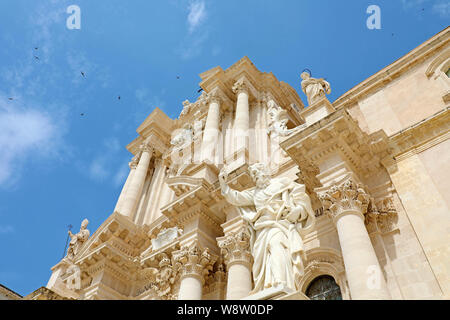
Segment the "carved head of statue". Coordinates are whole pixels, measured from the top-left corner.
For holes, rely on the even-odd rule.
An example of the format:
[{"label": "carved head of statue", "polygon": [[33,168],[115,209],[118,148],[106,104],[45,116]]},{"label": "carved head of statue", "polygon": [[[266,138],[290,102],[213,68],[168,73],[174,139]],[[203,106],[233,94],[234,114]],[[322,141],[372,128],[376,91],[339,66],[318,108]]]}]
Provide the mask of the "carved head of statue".
[{"label": "carved head of statue", "polygon": [[84,219],[81,224],[81,229],[86,229],[89,222],[88,219]]},{"label": "carved head of statue", "polygon": [[270,175],[267,170],[264,164],[260,163],[256,163],[248,167],[248,169],[249,173],[257,188],[263,188],[267,186],[270,182]]},{"label": "carved head of statue", "polygon": [[304,80],[306,80],[310,78],[311,77],[309,73],[307,72],[302,72],[300,77]]}]

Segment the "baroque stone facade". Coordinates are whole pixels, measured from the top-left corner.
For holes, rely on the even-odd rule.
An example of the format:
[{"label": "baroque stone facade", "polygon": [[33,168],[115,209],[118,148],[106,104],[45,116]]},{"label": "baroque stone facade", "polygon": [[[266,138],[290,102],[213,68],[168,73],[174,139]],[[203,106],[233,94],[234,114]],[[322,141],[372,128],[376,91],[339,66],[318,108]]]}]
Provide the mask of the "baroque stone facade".
[{"label": "baroque stone facade", "polygon": [[[202,94],[195,102],[184,101],[179,119],[171,119],[157,107],[137,129],[138,137],[126,147],[132,153],[130,172],[113,212],[90,237],[84,221],[79,234],[72,235],[73,243],[67,256],[52,268],[52,275],[46,287],[28,298],[114,299],[307,299],[308,288],[320,276],[332,276],[342,299],[450,299],[450,293],[450,178],[449,105],[450,29],[447,28],[406,55],[348,91],[331,104],[327,98],[333,84],[304,73],[298,81],[309,102],[306,108],[295,89],[272,74],[259,71],[246,56],[226,70],[217,67],[200,74]],[[274,267],[278,260],[296,270],[296,277],[287,279],[282,267]]]}]

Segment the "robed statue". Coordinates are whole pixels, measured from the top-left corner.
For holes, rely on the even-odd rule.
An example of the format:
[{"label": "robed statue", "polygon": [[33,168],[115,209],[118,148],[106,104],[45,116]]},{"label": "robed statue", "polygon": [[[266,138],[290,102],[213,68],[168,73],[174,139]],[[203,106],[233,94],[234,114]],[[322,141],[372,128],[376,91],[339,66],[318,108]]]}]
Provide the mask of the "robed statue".
[{"label": "robed statue", "polygon": [[253,268],[254,288],[250,294],[272,287],[281,285],[299,291],[298,283],[300,278],[304,273],[304,263],[306,259],[302,236],[314,227],[315,218],[310,199],[306,193],[304,185],[296,183],[287,177],[271,179],[263,164],[258,163],[249,167],[249,173],[256,186],[240,192],[232,189],[227,185],[227,174],[224,167],[219,174],[219,178],[222,194],[228,202],[239,209],[242,217],[249,223],[251,252],[254,258]]},{"label": "robed statue", "polygon": [[321,78],[319,79],[312,78],[308,72],[303,72],[301,75],[302,80],[301,83],[302,91],[306,94],[308,101],[309,105],[311,105],[325,96],[325,94],[331,94],[331,89],[330,84],[325,80]]},{"label": "robed statue", "polygon": [[87,219],[84,219],[81,224],[80,230],[78,233],[74,234],[69,230],[68,232],[71,239],[69,245],[69,247],[67,253],[67,258],[71,260],[73,260],[73,259],[78,252],[84,242],[89,238],[90,234],[89,229],[88,231],[87,226],[89,222]]}]

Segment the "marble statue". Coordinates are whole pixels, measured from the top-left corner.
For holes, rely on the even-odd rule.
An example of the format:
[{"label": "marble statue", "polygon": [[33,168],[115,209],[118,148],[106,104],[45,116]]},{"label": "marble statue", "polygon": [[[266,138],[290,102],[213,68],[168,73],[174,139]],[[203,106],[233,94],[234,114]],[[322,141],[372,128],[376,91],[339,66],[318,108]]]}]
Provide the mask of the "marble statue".
[{"label": "marble statue", "polygon": [[287,111],[278,106],[271,100],[268,107],[269,122],[268,133],[276,137],[284,137],[289,135],[294,132],[306,127],[306,125],[301,125],[292,129],[287,129],[287,123],[289,119],[287,113]]},{"label": "marble statue", "polygon": [[254,288],[250,295],[265,289],[281,285],[299,291],[297,284],[304,271],[305,256],[302,236],[314,226],[315,219],[309,196],[305,192],[305,186],[294,182],[287,178],[281,178],[271,179],[263,164],[258,163],[249,167],[250,176],[257,186],[241,192],[231,189],[227,184],[227,174],[224,167],[219,174],[219,178],[222,194],[229,203],[239,208],[242,216],[249,224],[251,253],[254,259],[253,268]]},{"label": "marble statue", "polygon": [[321,78],[319,79],[312,78],[309,73],[303,72],[301,75],[302,80],[301,84],[302,90],[306,95],[308,100],[309,105],[311,105],[325,96],[325,94],[331,94],[331,89],[330,84],[325,80]]},{"label": "marble statue", "polygon": [[181,114],[180,112],[180,117],[184,116],[190,112],[192,104],[188,101],[190,100],[186,100],[181,104],[183,104],[183,108]]},{"label": "marble statue", "polygon": [[71,260],[75,257],[83,243],[89,238],[90,234],[89,229],[88,231],[87,226],[89,222],[87,219],[84,219],[81,224],[80,230],[78,233],[74,234],[69,230],[68,232],[71,239],[69,245],[69,247],[67,253],[67,258]]},{"label": "marble statue", "polygon": [[171,145],[173,146],[174,150],[180,149],[192,141],[193,136],[193,132],[191,124],[188,123],[183,126],[171,140]]}]

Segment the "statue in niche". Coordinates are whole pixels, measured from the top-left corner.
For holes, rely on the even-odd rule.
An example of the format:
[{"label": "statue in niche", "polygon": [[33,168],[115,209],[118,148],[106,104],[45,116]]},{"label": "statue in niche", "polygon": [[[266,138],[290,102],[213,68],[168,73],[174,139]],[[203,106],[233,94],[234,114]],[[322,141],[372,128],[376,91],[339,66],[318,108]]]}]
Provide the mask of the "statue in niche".
[{"label": "statue in niche", "polygon": [[288,116],[287,111],[278,106],[271,100],[268,104],[268,108],[269,122],[268,133],[275,137],[285,137],[296,131],[297,131],[305,127],[307,125],[301,125],[292,129],[287,129],[287,123],[289,120]]},{"label": "statue in niche", "polygon": [[181,117],[189,113],[190,110],[192,105],[189,101],[190,100],[185,100],[183,103],[183,108],[181,114],[180,112],[180,117]]},{"label": "statue in niche", "polygon": [[327,94],[331,94],[331,89],[330,85],[327,81],[322,78],[318,79],[312,78],[308,72],[303,72],[301,75],[302,80],[301,84],[302,90],[306,95],[308,100],[309,105],[311,105],[322,98]]},{"label": "statue in niche", "polygon": [[219,174],[219,178],[222,194],[229,203],[238,207],[242,217],[249,223],[251,253],[254,259],[253,270],[254,288],[250,294],[272,287],[281,285],[296,290],[301,290],[298,286],[299,280],[304,273],[305,252],[301,235],[309,231],[314,226],[315,218],[310,199],[305,190],[305,186],[294,182],[287,178],[281,178],[271,179],[262,163],[257,163],[249,167],[249,174],[257,186],[241,192],[231,189],[227,184],[227,174],[224,167]]},{"label": "statue in niche", "polygon": [[68,232],[71,239],[69,245],[69,247],[67,253],[67,258],[71,260],[74,258],[85,241],[89,238],[90,234],[89,229],[88,231],[87,226],[89,222],[87,219],[84,219],[81,224],[80,230],[78,233],[74,234],[69,230]]},{"label": "statue in niche", "polygon": [[193,137],[193,133],[191,124],[187,123],[185,124],[184,124],[182,128],[178,130],[177,134],[171,139],[171,146],[172,144],[174,150],[178,150],[180,149],[191,142]]}]

